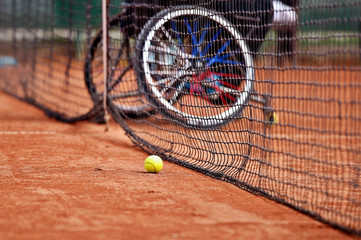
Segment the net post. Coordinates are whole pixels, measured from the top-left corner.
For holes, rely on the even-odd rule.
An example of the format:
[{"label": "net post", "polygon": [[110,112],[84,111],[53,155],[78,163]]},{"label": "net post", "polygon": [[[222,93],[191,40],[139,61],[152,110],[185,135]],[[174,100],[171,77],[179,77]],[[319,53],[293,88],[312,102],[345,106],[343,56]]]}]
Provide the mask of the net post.
[{"label": "net post", "polygon": [[107,23],[108,2],[110,0],[102,0],[102,18],[103,44],[103,72],[104,84],[103,99],[104,119],[106,126],[105,131],[109,131],[109,114],[107,108],[107,89],[108,69],[108,63],[107,52],[108,46],[107,42],[108,38]]}]

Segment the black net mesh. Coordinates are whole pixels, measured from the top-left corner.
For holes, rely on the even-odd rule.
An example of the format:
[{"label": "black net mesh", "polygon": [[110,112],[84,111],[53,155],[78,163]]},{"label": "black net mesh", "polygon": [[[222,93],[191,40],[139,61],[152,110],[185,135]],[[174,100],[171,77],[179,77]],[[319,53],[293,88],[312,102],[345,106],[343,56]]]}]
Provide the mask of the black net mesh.
[{"label": "black net mesh", "polygon": [[102,106],[104,87],[104,76],[107,76],[107,105],[114,119],[124,128],[131,139],[146,151],[158,154],[168,160],[234,184],[239,187],[285,204],[346,231],[361,235],[361,144],[361,0],[305,0],[301,1],[239,0],[174,0],[170,1],[160,0],[108,1],[107,46],[107,74],[103,73],[103,32],[101,28],[101,1],[46,0],[21,1],[0,0],[0,89],[41,107],[50,115],[65,121],[85,119],[103,120]]},{"label": "black net mesh", "polygon": [[1,43],[0,50],[1,79],[0,83],[1,89],[34,104],[42,108],[50,115],[66,121],[73,121],[84,118],[89,115],[94,107],[84,81],[84,61],[86,54],[86,49],[97,30],[101,25],[101,2],[92,5],[90,1],[57,1],[37,0],[29,1],[13,0],[11,1],[1,1],[1,19],[0,24],[1,30],[0,39]]}]

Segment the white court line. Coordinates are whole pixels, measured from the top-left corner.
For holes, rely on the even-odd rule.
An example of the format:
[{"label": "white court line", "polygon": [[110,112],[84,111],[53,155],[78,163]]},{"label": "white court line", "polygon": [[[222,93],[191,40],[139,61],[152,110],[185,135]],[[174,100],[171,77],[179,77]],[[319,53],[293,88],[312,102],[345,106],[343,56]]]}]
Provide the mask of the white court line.
[{"label": "white court line", "polygon": [[268,136],[275,138],[284,139],[282,138],[293,139],[300,139],[309,138],[328,139],[344,139],[357,138],[361,138],[361,136],[343,136],[332,134],[295,134],[289,133],[291,134],[271,134]]},{"label": "white court line", "polygon": [[56,133],[57,132],[51,131],[0,131],[0,135],[55,135]]}]

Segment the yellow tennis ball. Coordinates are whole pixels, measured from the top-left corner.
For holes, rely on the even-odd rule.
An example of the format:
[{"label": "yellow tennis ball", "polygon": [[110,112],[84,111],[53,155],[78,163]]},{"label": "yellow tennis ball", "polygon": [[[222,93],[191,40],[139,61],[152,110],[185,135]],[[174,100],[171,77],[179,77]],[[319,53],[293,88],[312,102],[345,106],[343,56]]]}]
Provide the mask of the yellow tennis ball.
[{"label": "yellow tennis ball", "polygon": [[277,113],[273,112],[271,112],[268,116],[269,125],[272,127],[276,126],[279,122],[279,118]]},{"label": "yellow tennis ball", "polygon": [[158,156],[154,155],[150,155],[152,156],[149,156],[145,159],[144,166],[147,171],[148,172],[153,173],[157,173],[161,171],[163,167],[163,163],[162,159]]}]

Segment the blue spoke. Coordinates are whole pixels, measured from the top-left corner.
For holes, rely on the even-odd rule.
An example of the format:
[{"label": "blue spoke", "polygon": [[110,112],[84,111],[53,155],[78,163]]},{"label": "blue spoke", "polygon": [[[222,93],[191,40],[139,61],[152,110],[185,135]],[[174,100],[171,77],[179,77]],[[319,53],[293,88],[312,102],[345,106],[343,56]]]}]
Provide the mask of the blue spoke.
[{"label": "blue spoke", "polygon": [[208,58],[207,59],[207,67],[209,67],[214,63],[220,63],[234,65],[243,65],[243,63],[239,61],[229,60],[222,57],[214,56],[216,57]]},{"label": "blue spoke", "polygon": [[230,54],[228,54],[220,56],[220,58],[224,59],[228,58],[232,56],[234,56],[234,54],[232,53]]},{"label": "blue spoke", "polygon": [[184,17],[185,24],[188,30],[188,33],[192,34],[192,30],[191,27],[188,22],[186,17]]},{"label": "blue spoke", "polygon": [[[196,33],[198,29],[198,24],[197,20],[194,24],[194,33]],[[195,42],[197,42],[196,40]]]},{"label": "blue spoke", "polygon": [[210,59],[207,63],[207,67],[210,67],[213,63],[218,62],[218,63],[222,63],[223,59],[221,56],[219,56],[226,48],[229,44],[230,41],[227,41],[218,51],[216,55]]},{"label": "blue spoke", "polygon": [[216,33],[211,41],[204,50],[201,54],[201,56],[204,56],[208,51],[213,43],[218,37],[220,33],[221,29],[218,29],[217,33]]},{"label": "blue spoke", "polygon": [[197,39],[196,32],[197,34],[198,28],[198,22],[196,22],[198,21],[194,22],[194,29],[193,33],[196,33],[193,35],[192,36],[192,52],[193,56],[197,56],[198,54],[198,49],[197,51],[198,45]]},{"label": "blue spoke", "polygon": [[189,90],[190,88],[190,83],[188,82],[186,82],[183,87],[183,89]]},{"label": "blue spoke", "polygon": [[195,56],[196,56],[196,52],[197,54],[195,46],[197,42],[196,40],[196,36],[195,36],[189,23],[188,22],[186,17],[184,17],[185,24],[188,30],[188,34],[189,33],[191,34],[192,44],[192,55]]},{"label": "blue spoke", "polygon": [[176,34],[178,41],[180,46],[182,46],[182,41],[178,33],[178,31],[174,22],[172,20],[173,29]]},{"label": "blue spoke", "polygon": [[242,65],[242,63],[238,61],[227,60],[217,59],[217,61],[216,62],[225,64],[236,65]]},{"label": "blue spoke", "polygon": [[[206,24],[208,25],[206,25],[200,38],[198,43],[199,45],[202,44],[203,40],[206,35],[208,31],[209,23]],[[200,53],[200,57],[203,57],[203,53],[201,51]]]},{"label": "blue spoke", "polygon": [[207,67],[209,67],[214,63],[217,61],[217,56],[215,56],[211,58],[210,59],[207,63]]},{"label": "blue spoke", "polygon": [[219,58],[218,59],[222,60],[222,61],[230,63],[230,62],[234,62],[236,64],[243,64],[242,62],[238,61],[233,61],[228,59],[228,58],[233,56],[236,54],[232,53],[231,54],[227,54],[222,56]]},{"label": "blue spoke", "polygon": [[[218,62],[219,63],[226,63],[224,62],[228,60],[224,60],[224,57],[219,56],[227,47],[228,46],[230,41],[228,41],[220,48],[222,49],[219,49],[216,55],[217,56],[212,57],[207,63],[207,67],[209,67],[214,63]],[[229,62],[231,62],[230,60]]]},{"label": "blue spoke", "polygon": [[201,44],[202,43],[204,38],[207,33],[207,31],[209,27],[209,23],[206,24],[208,25],[206,25],[200,38],[198,43]]},{"label": "blue spoke", "polygon": [[226,48],[229,44],[230,41],[227,41],[221,48],[217,53],[217,55],[221,54]]}]

